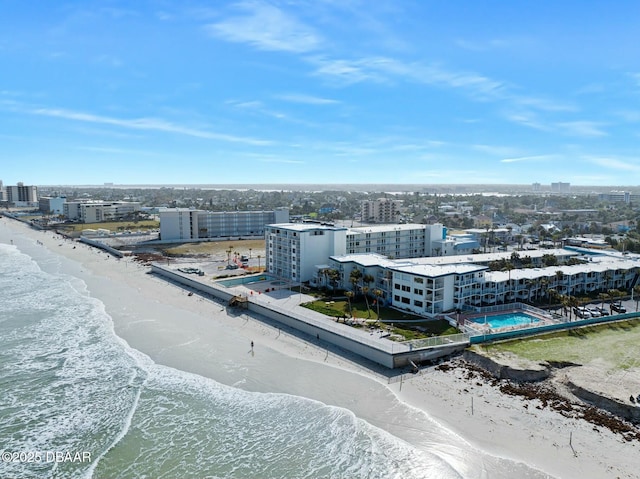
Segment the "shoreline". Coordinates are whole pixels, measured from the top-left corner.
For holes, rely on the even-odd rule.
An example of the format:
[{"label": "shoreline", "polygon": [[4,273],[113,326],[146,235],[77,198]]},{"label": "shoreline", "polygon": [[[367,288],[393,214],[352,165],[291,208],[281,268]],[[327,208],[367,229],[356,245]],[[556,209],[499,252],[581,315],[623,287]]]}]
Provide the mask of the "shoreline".
[{"label": "shoreline", "polygon": [[[406,375],[390,384],[385,375],[344,357],[332,354],[320,344],[306,341],[248,315],[228,316],[220,304],[197,296],[188,296],[187,292],[170,283],[146,274],[148,269],[127,257],[119,260],[83,244],[58,239],[54,233],[36,231],[24,224],[3,218],[2,224],[16,234],[43,243],[32,248],[44,247],[68,260],[63,267],[84,280],[90,293],[102,301],[113,320],[115,333],[131,346],[147,355],[157,363],[194,373],[246,390],[295,394],[352,410],[361,418],[410,442],[421,442],[419,431],[411,431],[412,417],[392,425],[380,417],[380,412],[393,411],[395,399],[420,412],[476,448],[497,456],[525,463],[554,477],[581,477],[585,479],[605,477],[637,478],[636,459],[640,449],[638,442],[624,442],[620,436],[603,429],[597,431],[586,421],[573,419],[539,406],[536,400],[525,402],[519,398],[503,394],[493,386],[461,369],[444,371],[434,367],[421,370],[418,375]],[[286,373],[293,368],[311,371],[318,377],[304,378]],[[363,386],[374,392],[368,405],[362,404]],[[214,374],[211,369],[222,358],[230,358]],[[251,341],[255,341],[256,357],[246,354]],[[279,376],[272,369],[284,365],[288,368]],[[261,373],[267,374],[270,380],[260,381]],[[220,345],[219,337],[226,338],[226,344]],[[243,368],[250,368],[251,374],[243,373]],[[569,445],[570,438],[577,456]]]}]

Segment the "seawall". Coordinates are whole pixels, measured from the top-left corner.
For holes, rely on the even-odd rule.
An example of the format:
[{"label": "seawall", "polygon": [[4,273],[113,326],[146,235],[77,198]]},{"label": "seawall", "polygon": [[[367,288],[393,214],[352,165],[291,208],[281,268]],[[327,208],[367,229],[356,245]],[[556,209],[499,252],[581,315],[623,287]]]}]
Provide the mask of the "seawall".
[{"label": "seawall", "polygon": [[[399,368],[451,355],[463,351],[468,345],[468,341],[421,348],[416,348],[403,343],[399,343],[386,339],[372,339],[369,334],[346,325],[337,323],[321,315],[301,314],[293,310],[280,307],[276,304],[260,302],[255,298],[243,298],[243,302],[248,310],[278,323],[292,328],[313,338],[326,342],[343,350],[390,369]],[[225,288],[216,284],[205,284],[201,280],[192,278],[163,266],[152,264],[151,272],[200,292],[211,295],[227,303],[236,295]]]}]

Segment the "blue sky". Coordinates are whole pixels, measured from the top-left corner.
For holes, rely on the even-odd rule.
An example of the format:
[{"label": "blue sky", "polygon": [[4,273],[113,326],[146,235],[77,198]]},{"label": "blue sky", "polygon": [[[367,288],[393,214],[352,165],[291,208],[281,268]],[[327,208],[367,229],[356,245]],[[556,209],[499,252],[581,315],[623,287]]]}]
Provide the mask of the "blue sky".
[{"label": "blue sky", "polygon": [[638,185],[640,176],[640,1],[478,1],[382,0],[162,1],[44,1],[0,0],[0,66],[0,178],[7,184],[71,184],[332,183],[544,183],[563,181],[579,185]]}]

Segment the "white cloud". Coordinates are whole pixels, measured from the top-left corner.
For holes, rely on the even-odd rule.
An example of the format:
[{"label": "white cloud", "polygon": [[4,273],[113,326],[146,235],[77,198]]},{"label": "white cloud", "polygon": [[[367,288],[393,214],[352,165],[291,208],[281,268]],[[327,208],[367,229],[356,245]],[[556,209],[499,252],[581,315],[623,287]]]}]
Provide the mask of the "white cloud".
[{"label": "white cloud", "polygon": [[319,35],[311,28],[305,25],[276,7],[262,2],[239,3],[237,6],[246,11],[245,15],[237,16],[209,25],[206,30],[213,35],[228,41],[249,44],[260,50],[283,51],[298,53],[308,52],[318,49],[322,41]]},{"label": "white cloud", "polygon": [[613,113],[620,118],[625,121],[634,123],[636,122],[640,122],[640,111],[636,110],[621,110]]},{"label": "white cloud", "polygon": [[312,63],[317,67],[313,75],[328,77],[333,80],[337,80],[343,84],[348,85],[358,83],[365,81],[373,81],[379,83],[386,83],[389,79],[383,73],[379,67],[380,60],[375,58],[365,58],[358,60],[329,59],[320,57],[315,57],[307,59]]},{"label": "white cloud", "polygon": [[157,154],[156,152],[137,150],[107,147],[78,146],[76,149],[84,151],[89,151],[93,152],[109,154],[126,155],[134,155],[138,156],[143,155],[148,156]]},{"label": "white cloud", "polygon": [[609,157],[586,157],[589,161],[599,166],[610,169],[640,173],[640,158],[634,159],[624,158],[624,159]]},{"label": "white cloud", "polygon": [[532,156],[528,156],[513,158],[507,158],[500,160],[503,163],[529,162],[548,161],[558,159],[558,155],[536,155]]},{"label": "white cloud", "polygon": [[601,129],[602,124],[600,123],[589,121],[574,121],[570,122],[563,122],[555,124],[566,134],[577,136],[590,137],[599,137],[608,135],[605,131]]},{"label": "white cloud", "polygon": [[497,156],[511,156],[519,154],[519,150],[513,147],[505,146],[490,145],[480,144],[476,144],[471,147],[475,150]]},{"label": "white cloud", "polygon": [[481,40],[483,41],[475,40],[475,41],[462,38],[455,41],[456,45],[463,49],[478,52],[483,52],[498,49],[512,48],[518,44],[523,43],[523,39],[517,39],[513,38],[509,39],[505,38],[498,38],[487,40]]},{"label": "white cloud", "polygon": [[543,131],[547,131],[551,128],[541,122],[536,114],[532,112],[516,112],[506,114],[506,119],[513,122],[535,129]]},{"label": "white cloud", "polygon": [[36,115],[60,118],[81,122],[103,124],[111,125],[129,129],[140,130],[159,131],[201,138],[256,145],[266,145],[271,143],[267,141],[223,134],[181,126],[159,119],[151,118],[121,119],[61,109],[53,109],[41,108],[31,110],[28,112]]},{"label": "white cloud", "polygon": [[276,98],[286,101],[294,103],[299,103],[311,105],[325,105],[341,103],[337,100],[336,100],[308,95],[291,93],[292,94],[288,94],[276,95]]},{"label": "white cloud", "polygon": [[272,157],[273,158],[265,157],[261,157],[263,158],[258,158],[258,161],[266,163],[272,163],[293,164],[303,164],[306,162],[299,160],[292,160],[280,158]]},{"label": "white cloud", "polygon": [[640,87],[640,73],[636,72],[631,72],[633,73],[629,73],[629,76],[636,82],[636,86]]},{"label": "white cloud", "polygon": [[435,65],[425,65],[418,63],[407,63],[392,58],[382,57],[365,57],[353,60],[337,59],[330,59],[317,57],[307,59],[316,66],[315,75],[329,77],[340,80],[346,85],[367,81],[374,81],[380,83],[388,83],[396,79],[412,81],[417,83],[465,90],[477,100],[495,99],[508,97],[503,83],[473,72],[465,72],[449,71]]}]

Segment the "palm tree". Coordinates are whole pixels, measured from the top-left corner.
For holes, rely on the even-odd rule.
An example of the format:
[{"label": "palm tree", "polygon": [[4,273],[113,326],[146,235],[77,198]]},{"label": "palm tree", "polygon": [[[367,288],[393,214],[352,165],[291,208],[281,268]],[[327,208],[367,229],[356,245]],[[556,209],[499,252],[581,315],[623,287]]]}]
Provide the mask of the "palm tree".
[{"label": "palm tree", "polygon": [[568,299],[568,305],[570,313],[570,322],[571,320],[571,314],[573,309],[578,307],[580,305],[580,301],[574,296],[570,296]]},{"label": "palm tree", "polygon": [[330,284],[332,288],[332,292],[335,293],[336,286],[340,277],[341,276],[339,271],[335,269],[329,269],[327,275]]},{"label": "palm tree", "polygon": [[612,299],[612,301],[614,301],[624,295],[625,294],[617,289],[610,289],[609,288],[608,293]]},{"label": "palm tree", "polygon": [[549,280],[547,277],[543,277],[538,279],[538,284],[539,288],[538,290],[537,297],[539,300],[541,295],[543,290],[545,295],[549,294],[548,293]]},{"label": "palm tree", "polygon": [[[514,297],[513,286],[511,280],[511,272],[514,268],[514,265],[509,261],[507,261],[505,267],[505,268],[508,272],[508,284],[507,282],[508,289],[507,294],[513,302]],[[505,296],[505,303],[507,298]]]},{"label": "palm tree", "polygon": [[601,309],[604,309],[604,302],[610,297],[609,294],[602,292],[598,294],[598,299],[602,300],[601,301]]},{"label": "palm tree", "polygon": [[381,289],[377,288],[373,290],[373,293],[376,298],[377,316],[377,320],[379,323],[380,319],[380,307],[379,309],[380,303],[380,299],[383,295],[383,293]]},{"label": "palm tree", "polygon": [[362,277],[362,272],[357,268],[355,268],[351,271],[350,276],[350,281],[354,286],[354,288],[356,288],[359,282]]},{"label": "palm tree", "polygon": [[323,268],[318,272],[319,276],[323,278],[323,282],[326,289],[328,290],[329,286],[329,280],[331,268]]},{"label": "palm tree", "polygon": [[528,301],[531,305],[532,301],[531,300],[532,294],[531,294],[533,289],[532,287],[535,283],[536,285],[536,280],[528,279],[525,280],[525,285],[527,286],[528,294]]},{"label": "palm tree", "polygon": [[362,293],[363,293],[366,304],[368,314],[368,318],[370,318],[370,309],[368,301],[369,286],[363,286],[362,289]]},{"label": "palm tree", "polygon": [[571,315],[572,313],[570,305],[570,299],[572,299],[568,296],[564,294],[560,296],[560,300],[563,307],[563,309],[566,315],[567,308],[569,311],[569,319],[571,322]]},{"label": "palm tree", "polygon": [[551,308],[551,304],[552,300],[557,300],[558,294],[557,290],[552,288],[547,290],[547,294],[549,302],[549,308]]},{"label": "palm tree", "polygon": [[346,295],[348,301],[349,313],[350,317],[352,317],[353,316],[352,311],[351,299],[354,297],[354,292],[350,291],[346,291],[345,293],[345,297]]},{"label": "palm tree", "polygon": [[368,274],[367,274],[362,277],[362,281],[365,286],[367,286],[372,283],[375,282],[375,279],[372,275]]},{"label": "palm tree", "polygon": [[352,285],[352,286],[354,293],[357,293],[358,288],[358,284],[359,280],[357,278],[351,277],[350,278],[350,282]]},{"label": "palm tree", "polygon": [[262,271],[261,270],[260,259],[261,261],[261,255],[257,255],[258,263],[258,272]]},{"label": "palm tree", "polygon": [[558,285],[558,283],[562,281],[564,277],[564,273],[560,270],[557,270],[555,274],[556,278],[556,288]]},{"label": "palm tree", "polygon": [[636,312],[638,312],[638,305],[640,301],[640,285],[638,286],[634,286],[632,290],[632,291],[634,294],[634,299],[636,303]]}]

